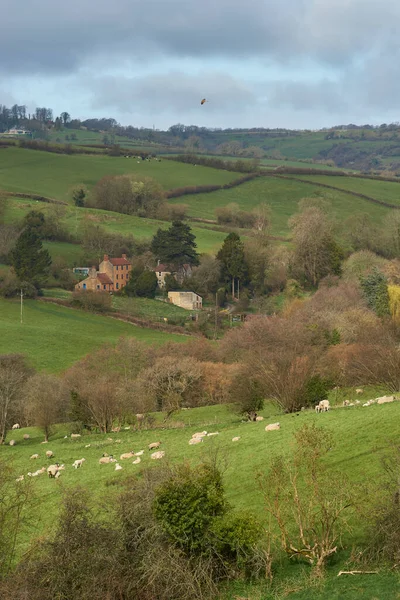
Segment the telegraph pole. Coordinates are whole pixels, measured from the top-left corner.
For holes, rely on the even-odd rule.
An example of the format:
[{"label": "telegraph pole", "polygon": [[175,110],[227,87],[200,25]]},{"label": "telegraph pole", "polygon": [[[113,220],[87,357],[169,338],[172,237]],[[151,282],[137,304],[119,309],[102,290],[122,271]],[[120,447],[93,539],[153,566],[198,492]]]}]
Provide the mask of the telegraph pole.
[{"label": "telegraph pole", "polygon": [[20,291],[21,304],[20,302],[20,322],[22,325],[23,321],[23,294],[24,296],[22,289]]}]

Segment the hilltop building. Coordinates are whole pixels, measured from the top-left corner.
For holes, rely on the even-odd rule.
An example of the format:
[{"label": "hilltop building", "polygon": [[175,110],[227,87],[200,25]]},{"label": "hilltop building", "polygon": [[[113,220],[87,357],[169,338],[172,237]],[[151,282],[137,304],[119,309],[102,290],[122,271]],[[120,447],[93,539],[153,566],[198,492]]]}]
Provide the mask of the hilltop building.
[{"label": "hilltop building", "polygon": [[173,304],[182,308],[189,310],[198,310],[202,309],[202,297],[195,293],[190,291],[173,291],[168,293],[168,301]]},{"label": "hilltop building", "polygon": [[127,283],[129,279],[132,267],[131,263],[127,260],[126,254],[122,254],[121,258],[111,258],[107,255],[104,255],[103,261],[100,263],[98,272],[93,266],[90,270],[87,278],[75,285],[75,290],[105,291],[108,292],[121,290]]}]

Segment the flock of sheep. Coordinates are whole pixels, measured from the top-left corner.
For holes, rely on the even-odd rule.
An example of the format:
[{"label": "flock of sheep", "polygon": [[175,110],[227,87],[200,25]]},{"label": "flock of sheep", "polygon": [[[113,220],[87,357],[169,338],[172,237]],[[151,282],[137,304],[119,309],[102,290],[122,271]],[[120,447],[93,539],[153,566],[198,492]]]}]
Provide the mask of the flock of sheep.
[{"label": "flock of sheep", "polygon": [[[65,464],[54,463],[47,467],[44,466],[33,472],[28,472],[27,477],[36,477],[46,472],[49,478],[58,479],[65,468]],[[211,432],[204,431],[194,433],[189,440],[189,445],[196,445],[203,442],[205,438],[207,438],[219,435],[219,432]],[[132,464],[139,464],[144,453],[144,449],[137,452],[132,451],[121,454],[119,458],[121,462],[125,460],[133,459]],[[165,455],[165,451],[159,449],[162,442],[158,441],[148,445],[148,450],[153,451],[149,458],[156,460],[163,458]],[[384,396],[369,400],[361,405],[367,407],[373,404],[382,404],[394,402],[397,399],[393,396]],[[116,471],[122,470],[122,467],[114,456],[104,453],[99,460],[100,465],[114,463]],[[316,413],[327,412],[331,409],[329,400],[321,400],[315,407]],[[280,422],[268,424],[265,428],[265,432],[280,430]],[[81,468],[86,460],[85,458],[75,459],[71,466],[76,469]],[[362,404],[359,400],[352,402],[349,400],[344,400],[343,407],[350,407]],[[45,452],[46,459],[54,458],[54,454],[50,449]],[[40,454],[36,453],[30,456],[30,460],[36,460],[40,458]],[[71,439],[75,440],[82,437],[80,434],[71,434]],[[254,421],[263,421],[264,417],[255,415]],[[237,442],[241,439],[240,436],[232,437],[232,442]],[[21,428],[18,423],[12,426],[13,431]],[[15,481],[24,481],[24,475],[20,475]],[[359,388],[355,390],[357,395],[365,392]],[[30,437],[29,434],[24,434],[23,439],[27,441]],[[15,446],[15,440],[11,440],[8,445]],[[106,439],[110,442],[114,441],[111,437]],[[87,444],[84,448],[89,448],[92,444]],[[122,440],[114,440],[120,443]]]}]

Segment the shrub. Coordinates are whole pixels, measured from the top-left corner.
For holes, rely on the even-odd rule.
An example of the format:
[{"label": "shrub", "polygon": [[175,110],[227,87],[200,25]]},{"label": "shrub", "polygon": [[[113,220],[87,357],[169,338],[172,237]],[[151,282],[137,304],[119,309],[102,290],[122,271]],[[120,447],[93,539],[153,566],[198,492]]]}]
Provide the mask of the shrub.
[{"label": "shrub", "polygon": [[111,310],[112,304],[112,299],[110,295],[106,292],[82,291],[74,291],[72,297],[72,304],[77,307],[94,312],[106,312]]},{"label": "shrub", "polygon": [[254,554],[254,550],[261,537],[261,528],[259,523],[253,515],[246,513],[239,513],[229,512],[225,515],[214,519],[211,525],[209,534],[211,543],[214,551],[220,556],[225,563],[230,563],[242,569],[248,567]]},{"label": "shrub", "polygon": [[150,271],[146,270],[139,276],[136,282],[135,288],[136,296],[150,298],[154,298],[158,286],[157,277],[154,271]]}]

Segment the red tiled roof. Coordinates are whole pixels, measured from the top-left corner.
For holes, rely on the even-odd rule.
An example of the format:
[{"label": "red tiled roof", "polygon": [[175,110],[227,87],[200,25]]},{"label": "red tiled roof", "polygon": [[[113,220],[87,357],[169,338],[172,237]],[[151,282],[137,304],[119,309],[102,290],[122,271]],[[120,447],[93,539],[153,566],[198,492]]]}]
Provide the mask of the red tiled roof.
[{"label": "red tiled roof", "polygon": [[110,258],[109,261],[114,266],[126,265],[130,265],[131,263],[125,258]]},{"label": "red tiled roof", "polygon": [[171,268],[168,265],[160,264],[153,268],[153,271],[158,272],[171,272]]},{"label": "red tiled roof", "polygon": [[101,283],[106,284],[113,284],[113,282],[106,273],[98,273],[97,276],[97,278]]}]

